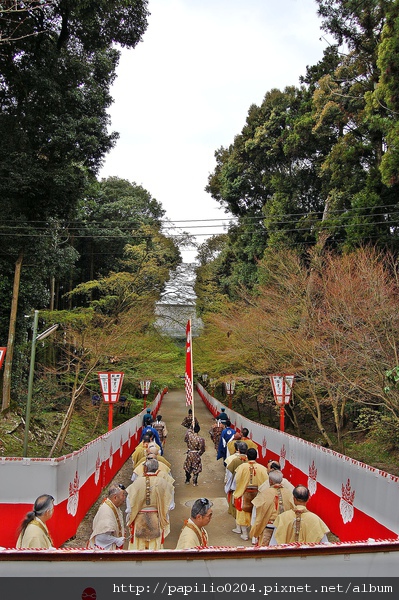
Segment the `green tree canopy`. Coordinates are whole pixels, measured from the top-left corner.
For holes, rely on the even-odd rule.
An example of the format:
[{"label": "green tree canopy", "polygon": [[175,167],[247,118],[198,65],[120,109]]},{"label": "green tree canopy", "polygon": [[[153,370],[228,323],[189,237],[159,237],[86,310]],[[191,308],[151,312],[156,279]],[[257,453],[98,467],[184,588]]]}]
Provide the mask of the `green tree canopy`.
[{"label": "green tree canopy", "polygon": [[67,224],[70,240],[80,257],[76,265],[73,278],[61,280],[61,288],[64,293],[79,283],[108,275],[110,271],[117,271],[125,251],[126,244],[134,243],[142,234],[139,229],[144,225],[154,226],[159,229],[165,212],[160,203],[152,197],[150,193],[141,186],[117,177],[109,177],[93,184],[79,203],[76,213],[76,218]]},{"label": "green tree canopy", "polygon": [[[5,261],[18,264],[13,287],[13,295],[5,370],[5,387],[3,405],[9,406],[9,383],[12,358],[20,275],[24,278],[23,263],[28,263],[33,250],[44,255],[47,250],[47,240],[39,245],[39,240],[49,226],[51,220],[62,222],[71,217],[89,182],[97,173],[106,152],[112,148],[117,136],[108,130],[109,120],[107,111],[112,101],[109,90],[114,78],[119,56],[115,44],[134,48],[146,30],[148,13],[146,0],[101,0],[95,3],[82,0],[61,0],[49,3],[20,3],[17,11],[0,14],[0,37],[4,40],[0,45],[0,134],[2,141],[0,148],[0,232],[12,240]],[[35,276],[40,280],[46,279],[49,273],[38,270]],[[9,296],[2,306],[10,306]]]},{"label": "green tree canopy", "polygon": [[221,148],[216,151],[216,168],[209,178],[207,190],[236,220],[229,230],[224,248],[218,257],[219,290],[234,299],[239,286],[252,287],[258,280],[257,265],[267,248],[300,248],[305,258],[308,247],[320,245],[343,252],[367,244],[397,252],[398,187],[399,183],[397,145],[399,103],[396,92],[398,85],[397,51],[398,3],[385,0],[317,0],[322,27],[337,42],[325,50],[322,60],[316,65],[308,66],[300,88],[293,86],[267,92],[261,105],[250,107],[245,126],[228,148]]}]

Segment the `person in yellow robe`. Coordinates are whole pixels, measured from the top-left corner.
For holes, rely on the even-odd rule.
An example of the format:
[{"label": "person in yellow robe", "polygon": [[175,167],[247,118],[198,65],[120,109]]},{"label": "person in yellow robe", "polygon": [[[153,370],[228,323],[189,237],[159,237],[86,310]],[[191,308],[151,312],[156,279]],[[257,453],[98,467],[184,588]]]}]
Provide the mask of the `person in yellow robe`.
[{"label": "person in yellow robe", "polygon": [[209,523],[212,517],[212,509],[213,503],[206,498],[200,498],[195,501],[192,507],[190,517],[184,524],[177,543],[176,549],[203,548],[208,547],[208,534],[205,528]]},{"label": "person in yellow robe", "polygon": [[[236,452],[228,457],[226,458],[225,491],[227,497],[228,507],[228,513],[232,515],[234,519],[236,516],[236,511],[233,494],[236,487],[236,483],[235,476],[237,468],[247,461],[247,445],[245,442],[235,441]],[[235,533],[241,534],[241,526],[236,523],[236,527],[232,530]]]},{"label": "person in yellow robe", "polygon": [[[175,481],[171,474],[170,470],[167,465],[159,461],[158,462],[158,471],[157,475],[162,478],[168,481],[174,486]],[[139,477],[145,475],[145,461],[141,461],[136,467],[133,472],[131,480],[134,481]],[[159,460],[156,454],[149,453],[146,460],[150,459],[154,459]]]},{"label": "person in yellow robe", "polygon": [[142,440],[136,447],[131,457],[133,465],[133,469],[143,458],[146,458],[147,449],[149,445],[153,443],[160,449],[157,443],[151,441],[151,437],[149,434],[145,434]]},{"label": "person in yellow robe", "polygon": [[256,497],[252,500],[252,504],[256,507],[256,514],[255,521],[250,531],[250,536],[258,539],[257,546],[268,546],[274,530],[273,527],[274,522],[278,515],[286,511],[295,507],[292,492],[286,489],[282,484],[283,475],[280,471],[274,470],[269,472],[269,480],[270,486],[260,491],[260,487]]},{"label": "person in yellow robe", "polygon": [[136,479],[127,489],[127,503],[129,510],[127,522],[130,529],[130,534],[129,550],[157,550],[163,547],[164,539],[170,533],[169,513],[174,507],[174,489],[172,484],[159,476],[158,463],[157,459],[147,459],[144,465],[144,475]]},{"label": "person in yellow robe", "polygon": [[[266,465],[266,467],[269,474],[272,470],[277,471],[283,472],[282,471],[280,463],[274,460],[269,460]],[[292,492],[295,486],[290,482],[283,476],[282,483],[283,487],[287,489]],[[263,491],[265,489],[269,487],[269,479],[267,479],[260,487],[259,491]]]},{"label": "person in yellow robe", "polygon": [[251,515],[253,506],[251,502],[256,495],[259,487],[268,477],[268,473],[266,467],[256,462],[257,452],[254,448],[249,448],[247,452],[247,462],[243,462],[235,471],[235,476],[236,488],[233,493],[235,507],[236,509],[236,522],[237,526],[241,527],[241,539],[248,540],[248,533],[251,522]]},{"label": "person in yellow robe", "polygon": [[125,541],[125,533],[123,513],[120,508],[125,502],[127,494],[125,487],[121,484],[115,484],[110,486],[107,497],[100,506],[93,520],[93,530],[89,538],[88,547],[109,550],[122,549]]},{"label": "person in yellow robe", "polygon": [[158,460],[159,464],[161,464],[167,467],[170,473],[171,467],[171,463],[163,456],[159,454],[160,448],[154,441],[150,442],[145,450],[146,454],[139,460],[134,464],[134,468],[142,464],[150,457],[154,457]]},{"label": "person in yellow robe", "polygon": [[45,494],[38,497],[35,501],[32,511],[28,512],[20,527],[20,531],[16,545],[16,548],[34,548],[47,549],[54,548],[54,546],[46,522],[53,516],[54,510],[54,499],[51,495]]},{"label": "person in yellow robe", "polygon": [[300,544],[329,544],[327,534],[329,530],[327,526],[318,516],[307,509],[306,506],[310,496],[308,487],[301,485],[294,488],[293,493],[295,508],[287,511],[278,516],[274,522],[274,531],[269,546],[276,545],[287,544],[296,542]]},{"label": "person in yellow robe", "polygon": [[[248,448],[253,448],[257,450],[259,446],[249,438],[249,431],[247,428],[243,428],[240,433],[236,431],[234,438],[227,443],[228,454],[232,455],[235,451],[234,443],[238,440],[246,443]],[[228,460],[226,457],[226,465],[228,464]]]}]

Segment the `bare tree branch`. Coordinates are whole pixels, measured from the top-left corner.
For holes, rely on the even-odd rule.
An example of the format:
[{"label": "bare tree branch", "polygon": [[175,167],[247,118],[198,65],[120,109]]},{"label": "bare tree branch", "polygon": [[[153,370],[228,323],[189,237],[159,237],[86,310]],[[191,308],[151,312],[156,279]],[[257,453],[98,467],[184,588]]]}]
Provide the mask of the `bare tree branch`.
[{"label": "bare tree branch", "polygon": [[28,0],[22,1],[10,0],[0,1],[0,45],[17,41],[29,37],[39,35],[40,32],[32,30],[30,32],[25,26],[31,17],[36,13],[41,12],[48,8],[54,7],[56,3],[44,0]]}]

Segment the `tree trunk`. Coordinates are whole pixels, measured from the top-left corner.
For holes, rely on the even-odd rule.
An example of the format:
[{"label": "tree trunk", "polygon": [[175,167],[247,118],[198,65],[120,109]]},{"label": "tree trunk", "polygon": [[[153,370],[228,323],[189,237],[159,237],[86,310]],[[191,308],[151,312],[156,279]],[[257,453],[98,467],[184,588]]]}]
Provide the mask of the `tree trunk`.
[{"label": "tree trunk", "polygon": [[[73,271],[71,268],[70,271],[69,287],[68,291],[71,292],[73,288]],[[68,310],[72,310],[72,297],[69,293],[68,295],[67,308]],[[70,241],[70,245],[73,250],[74,248],[74,237],[72,234]]]},{"label": "tree trunk", "polygon": [[61,450],[65,442],[66,437],[69,429],[78,395],[79,395],[77,385],[78,387],[78,381],[80,370],[80,360],[76,365],[74,385],[73,384],[72,396],[71,401],[63,420],[60,430],[52,447],[48,457],[51,458],[57,450]]},{"label": "tree trunk", "polygon": [[294,404],[290,404],[285,407],[286,408],[285,413],[293,426],[296,433],[297,437],[301,437],[301,429],[294,408]]},{"label": "tree trunk", "polygon": [[81,372],[82,359],[79,359],[75,367],[75,376],[72,393],[71,402],[65,415],[59,432],[50,452],[48,457],[51,458],[56,451],[61,451],[64,445],[66,437],[68,433],[72,419],[75,406],[77,400],[83,391],[84,391],[87,380],[98,364],[98,360],[95,360],[90,368],[86,369],[83,379],[79,385],[79,376]]},{"label": "tree trunk", "polygon": [[10,318],[9,330],[6,355],[4,365],[3,387],[2,412],[5,413],[9,411],[11,395],[11,376],[13,356],[15,341],[15,334],[19,292],[20,280],[23,258],[23,251],[21,250],[15,265],[14,279]]},{"label": "tree trunk", "polygon": [[258,419],[259,423],[260,423],[264,422],[262,421],[262,417],[260,405],[257,399],[256,402],[258,415]]},{"label": "tree trunk", "polygon": [[317,425],[319,431],[323,437],[326,442],[328,447],[331,448],[334,446],[328,434],[324,428],[322,421],[322,417],[320,405],[316,394],[312,392],[313,399],[314,403],[314,408],[308,405],[308,409],[310,413],[314,419]]},{"label": "tree trunk", "polygon": [[102,410],[105,404],[103,401],[100,401],[100,404],[98,408],[98,411],[95,424],[93,430],[93,435],[96,433],[99,423],[101,413],[102,415]]},{"label": "tree trunk", "polygon": [[52,311],[54,310],[55,289],[55,278],[53,275],[50,279],[50,303],[49,310]]},{"label": "tree trunk", "polygon": [[343,452],[342,432],[344,421],[344,415],[346,402],[343,399],[340,407],[336,402],[331,402],[333,412],[335,425],[337,433],[337,447],[340,452]]}]

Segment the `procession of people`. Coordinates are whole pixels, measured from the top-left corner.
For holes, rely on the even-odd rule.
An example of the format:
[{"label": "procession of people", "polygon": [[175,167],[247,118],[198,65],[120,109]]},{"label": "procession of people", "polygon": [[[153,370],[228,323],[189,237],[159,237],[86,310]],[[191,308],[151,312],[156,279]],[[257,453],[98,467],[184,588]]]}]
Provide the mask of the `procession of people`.
[{"label": "procession of people", "polygon": [[[279,463],[271,457],[266,463],[259,461],[258,446],[247,429],[233,426],[225,409],[216,414],[210,431],[208,413],[202,412],[201,420],[209,433],[209,441],[201,433],[201,423],[191,407],[180,425],[168,422],[167,404],[161,408],[166,418],[147,409],[139,442],[132,452],[130,483],[114,481],[103,492],[103,497],[92,523],[92,530],[86,546],[95,550],[144,550],[205,548],[222,545],[234,545],[230,542],[221,544],[221,529],[225,528],[225,537],[230,539],[238,534],[236,546],[251,545],[255,547],[291,543],[328,543],[328,528],[318,516],[306,508],[310,496],[309,491],[303,483],[295,487],[283,474]],[[36,500],[32,511],[26,516],[19,531],[17,548],[53,548],[46,523],[54,512],[54,499],[45,494]],[[215,513],[215,501],[221,496],[220,492],[212,499],[207,483],[213,460],[218,470],[223,463],[224,474],[225,507],[218,507],[218,534],[212,540],[212,533],[206,527],[214,528],[212,517]],[[177,499],[181,504],[182,488],[176,492],[176,478],[180,481],[183,475],[185,484],[198,489],[203,485],[208,491],[196,499],[191,492],[186,515],[177,522],[173,514]],[[187,448],[177,464],[175,454],[170,462],[165,448],[168,431],[173,433],[170,444],[172,450],[176,431],[180,427],[181,444]],[[173,548],[167,540],[173,526],[176,533],[176,524],[180,533],[174,535]],[[220,510],[225,511],[225,518],[220,519]]]}]

